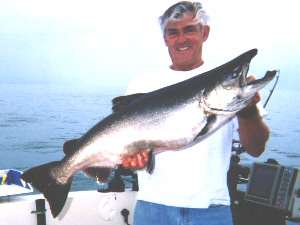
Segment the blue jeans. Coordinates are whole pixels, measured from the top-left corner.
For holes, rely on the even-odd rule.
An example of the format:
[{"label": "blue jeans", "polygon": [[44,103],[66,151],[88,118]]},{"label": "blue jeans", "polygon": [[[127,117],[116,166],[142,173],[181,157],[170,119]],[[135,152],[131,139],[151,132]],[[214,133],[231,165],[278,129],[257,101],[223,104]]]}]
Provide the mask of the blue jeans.
[{"label": "blue jeans", "polygon": [[230,206],[219,205],[215,205],[208,208],[184,208],[168,206],[138,200],[135,208],[134,219],[134,225],[233,225],[232,216]]}]

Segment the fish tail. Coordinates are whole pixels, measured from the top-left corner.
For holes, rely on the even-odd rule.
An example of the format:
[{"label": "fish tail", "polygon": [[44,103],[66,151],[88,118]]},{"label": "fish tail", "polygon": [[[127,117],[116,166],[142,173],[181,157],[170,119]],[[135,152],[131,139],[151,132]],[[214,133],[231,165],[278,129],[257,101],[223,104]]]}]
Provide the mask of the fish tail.
[{"label": "fish tail", "polygon": [[52,170],[62,163],[57,161],[56,162],[52,162],[35,167],[32,168],[26,171],[22,174],[22,179],[27,182],[32,184],[33,188],[34,187],[42,193],[49,203],[51,212],[54,218],[60,213],[65,203],[71,186],[72,178],[69,179],[67,183],[63,184],[64,183],[59,183],[53,175]]}]

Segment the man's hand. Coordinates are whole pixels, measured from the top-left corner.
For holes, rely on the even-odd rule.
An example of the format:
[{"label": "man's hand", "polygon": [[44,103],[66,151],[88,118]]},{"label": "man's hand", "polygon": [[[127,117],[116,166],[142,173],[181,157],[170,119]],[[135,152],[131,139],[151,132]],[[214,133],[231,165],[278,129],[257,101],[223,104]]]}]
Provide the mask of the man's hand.
[{"label": "man's hand", "polygon": [[[246,107],[237,113],[237,116],[245,119],[250,118],[253,116],[257,116],[259,114],[256,105],[261,99],[261,98],[258,92],[257,92],[253,98],[252,98],[250,103],[249,103],[247,107]],[[254,76],[251,76],[247,77],[247,82],[255,80],[255,78]]]},{"label": "man's hand", "polygon": [[[256,105],[260,100],[260,96],[257,92],[247,107],[238,112],[237,115],[239,126],[239,134],[241,143],[248,153],[254,157],[258,157],[264,151],[266,142],[269,136],[269,130],[267,126],[263,121],[259,113],[258,109]],[[250,81],[255,79],[252,75],[246,80]]]},{"label": "man's hand", "polygon": [[130,169],[143,169],[147,164],[149,160],[149,151],[147,150],[142,150],[137,153],[133,155],[129,156],[123,158],[122,162],[122,166],[125,168]]}]

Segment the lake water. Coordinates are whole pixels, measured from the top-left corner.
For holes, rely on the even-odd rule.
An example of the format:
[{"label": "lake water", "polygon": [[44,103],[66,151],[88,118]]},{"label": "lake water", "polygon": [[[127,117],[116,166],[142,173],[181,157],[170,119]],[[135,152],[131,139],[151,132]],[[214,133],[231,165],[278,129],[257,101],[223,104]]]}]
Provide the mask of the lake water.
[{"label": "lake water", "polygon": [[[81,90],[77,88],[46,85],[24,85],[0,84],[0,169],[13,168],[22,170],[40,164],[55,160],[59,160],[63,157],[62,146],[66,140],[78,137],[111,112],[111,99],[116,96],[122,94],[125,90],[117,89],[113,90],[110,88],[94,90]],[[264,161],[268,158],[274,158],[284,165],[296,166],[300,166],[300,153],[299,149],[300,141],[300,130],[299,125],[300,113],[300,92],[281,90],[279,86],[274,93],[267,107],[269,113],[265,118],[271,130],[271,135],[266,151],[261,157],[253,159],[245,154],[241,157],[243,162]],[[72,190],[78,190],[93,189],[97,188],[97,184],[83,175],[78,173],[75,178],[72,186]],[[268,88],[262,93],[263,101],[268,93]]]}]

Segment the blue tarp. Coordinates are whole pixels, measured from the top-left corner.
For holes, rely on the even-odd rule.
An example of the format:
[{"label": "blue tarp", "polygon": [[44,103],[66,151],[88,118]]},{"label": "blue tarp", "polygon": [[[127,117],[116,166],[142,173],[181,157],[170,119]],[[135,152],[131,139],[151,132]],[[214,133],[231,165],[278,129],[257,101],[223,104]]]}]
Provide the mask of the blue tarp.
[{"label": "blue tarp", "polygon": [[21,177],[22,173],[20,171],[11,169],[9,170],[8,170],[6,174],[2,176],[0,176],[0,184],[2,185],[4,184],[9,185],[13,184],[16,185],[29,189],[31,189],[29,185],[21,179]]}]

